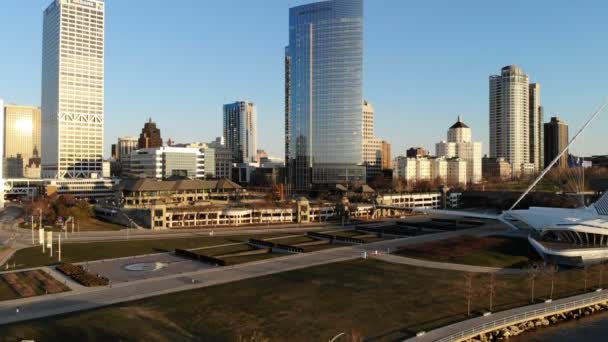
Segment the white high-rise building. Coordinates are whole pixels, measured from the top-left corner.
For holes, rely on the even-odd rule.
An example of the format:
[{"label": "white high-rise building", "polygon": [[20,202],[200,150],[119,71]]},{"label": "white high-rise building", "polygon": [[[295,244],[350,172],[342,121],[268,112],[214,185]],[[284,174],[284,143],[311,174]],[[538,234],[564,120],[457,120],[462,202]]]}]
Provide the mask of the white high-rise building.
[{"label": "white high-rise building", "polygon": [[382,165],[382,140],[375,137],[374,129],[375,113],[373,106],[369,101],[365,100],[363,103],[363,132],[363,156],[366,167],[366,175],[368,180],[370,180],[381,173]]},{"label": "white high-rise building", "polygon": [[438,180],[445,183],[448,179],[448,160],[444,157],[437,157],[432,159],[431,160],[431,177],[433,181]]},{"label": "white high-rise building", "polygon": [[482,147],[481,142],[472,142],[472,130],[458,117],[458,121],[449,128],[447,135],[449,140],[436,144],[436,154],[438,157],[453,158],[457,158],[466,163],[466,183],[475,184],[482,182]]},{"label": "white high-rise building", "polygon": [[104,0],[54,0],[44,12],[43,35],[42,84],[42,156],[43,176],[62,178],[89,178],[101,175],[102,169],[104,138],[104,19],[105,6]]},{"label": "white high-rise building", "polygon": [[530,147],[530,91],[529,78],[520,67],[512,65],[501,68],[501,75],[490,76],[489,112],[490,118],[490,158],[503,158],[511,164],[514,176],[520,175],[522,169],[528,169],[524,164],[530,163],[531,152]]},{"label": "white high-rise building", "polygon": [[457,185],[467,185],[467,162],[459,158],[453,158],[448,161],[448,184],[456,186]]}]

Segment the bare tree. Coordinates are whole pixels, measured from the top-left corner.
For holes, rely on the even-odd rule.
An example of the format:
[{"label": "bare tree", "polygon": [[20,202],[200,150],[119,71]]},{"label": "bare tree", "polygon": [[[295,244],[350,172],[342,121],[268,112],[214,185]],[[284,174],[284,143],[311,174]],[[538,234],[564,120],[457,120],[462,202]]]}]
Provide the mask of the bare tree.
[{"label": "bare tree", "polygon": [[584,279],[584,290],[586,293],[588,285],[589,267],[588,265],[585,265],[583,269]]},{"label": "bare tree", "polygon": [[536,279],[538,275],[539,271],[539,266],[536,264],[532,264],[528,269],[528,279],[530,284],[531,292],[531,303],[533,304],[535,301],[535,291]]},{"label": "bare tree", "polygon": [[599,275],[598,284],[598,288],[601,289],[603,284],[603,274],[605,263],[606,262],[600,262],[598,266],[599,268]]},{"label": "bare tree", "polygon": [[495,273],[494,274],[493,272],[489,274],[488,284],[487,282],[488,289],[489,299],[489,311],[493,313],[493,303],[495,288]]},{"label": "bare tree", "polygon": [[467,304],[467,316],[469,317],[471,314],[471,307],[473,290],[472,289],[473,273],[469,272],[466,272],[462,275],[464,275],[464,287],[465,291],[464,291]]},{"label": "bare tree", "polygon": [[553,264],[546,265],[545,268],[545,272],[549,274],[550,276],[551,281],[550,294],[549,299],[553,299],[555,280],[555,276],[558,271],[558,269],[557,265],[552,263]]}]

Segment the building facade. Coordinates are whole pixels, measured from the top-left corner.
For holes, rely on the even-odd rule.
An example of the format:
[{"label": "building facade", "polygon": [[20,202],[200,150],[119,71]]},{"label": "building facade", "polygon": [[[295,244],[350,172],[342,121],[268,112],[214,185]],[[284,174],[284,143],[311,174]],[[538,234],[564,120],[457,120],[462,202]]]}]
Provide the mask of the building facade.
[{"label": "building facade", "polygon": [[115,156],[116,160],[120,161],[128,157],[131,152],[138,149],[138,139],[134,137],[119,137],[116,146]]},{"label": "building facade", "polygon": [[[550,122],[544,123],[544,137],[545,153],[544,160],[545,164],[544,167],[548,167],[551,162],[568,146],[569,138],[568,125],[557,117],[552,117]],[[561,157],[555,167],[565,168],[568,167],[568,152],[566,151]]]},{"label": "building facade", "polygon": [[196,179],[205,179],[205,155],[197,148],[173,147],[160,147],[156,148],[142,149],[131,152],[128,160],[123,167],[123,172],[128,176],[136,178],[145,178],[166,179],[172,177]]},{"label": "building facade", "polygon": [[406,151],[406,156],[409,158],[429,157],[429,153],[425,148],[419,147],[412,147]]},{"label": "building facade", "polygon": [[530,155],[529,163],[534,165],[535,172],[540,172],[544,167],[544,143],[543,108],[541,104],[541,89],[540,84],[536,83],[529,84],[529,97],[530,95],[529,104],[530,108],[529,111],[530,117],[529,115]]},{"label": "building facade", "polygon": [[55,178],[88,178],[102,173],[104,114],[104,48],[105,4],[103,0],[55,0],[44,10],[43,37],[42,83],[42,163],[44,176]]},{"label": "building facade", "polygon": [[465,162],[467,167],[466,174],[467,181],[463,184],[479,184],[482,180],[482,147],[481,142],[472,142],[472,130],[458,117],[457,122],[451,126],[447,133],[448,141],[442,141],[436,145],[436,153],[437,157],[453,158],[457,158]]},{"label": "building facade", "polygon": [[[6,161],[5,178],[25,178],[26,176],[26,167],[31,159],[39,156],[38,152],[41,147],[41,111],[39,107],[8,105],[4,109],[4,149],[3,156]],[[40,178],[40,168],[36,167],[37,173],[32,170],[27,171],[27,176],[35,178]],[[13,167],[8,166],[13,163]]]},{"label": "building facade", "polygon": [[228,149],[221,138],[217,138],[216,140],[208,144],[209,147],[214,149],[215,155],[215,178],[221,179],[223,178],[230,179],[232,176],[233,160],[233,156],[232,151]]},{"label": "building facade", "polygon": [[288,157],[290,189],[297,191],[305,191],[315,187],[326,187],[341,183],[366,181],[366,170],[364,165],[362,112],[363,100],[362,76],[363,66],[363,0],[329,0],[291,8],[289,20],[289,45],[285,54],[289,59],[289,106],[287,138],[289,142]]},{"label": "building facade", "polygon": [[510,163],[503,158],[498,158],[484,157],[482,160],[482,169],[484,179],[491,181],[510,180],[512,177],[512,168]]},{"label": "building facade", "polygon": [[513,177],[520,175],[523,165],[529,163],[531,154],[530,149],[530,92],[529,78],[520,67],[512,65],[501,68],[501,75],[490,76],[489,110],[490,120],[490,158],[503,158],[511,164]]},{"label": "building facade", "polygon": [[253,163],[257,161],[257,110],[255,104],[249,101],[238,101],[234,103],[224,105],[223,110],[223,131],[226,147],[231,150],[233,158],[233,163]]},{"label": "building facade", "polygon": [[158,148],[163,146],[163,142],[160,129],[159,129],[154,121],[150,118],[148,122],[145,123],[140,134],[137,147],[139,149]]},{"label": "building facade", "polygon": [[366,176],[368,181],[372,180],[373,178],[382,174],[382,140],[375,137],[375,112],[372,104],[366,100],[363,102],[363,141],[364,163],[366,167]]},{"label": "building facade", "polygon": [[392,163],[391,144],[387,141],[382,140],[382,145],[381,156],[382,162],[382,169],[385,170],[392,169]]}]

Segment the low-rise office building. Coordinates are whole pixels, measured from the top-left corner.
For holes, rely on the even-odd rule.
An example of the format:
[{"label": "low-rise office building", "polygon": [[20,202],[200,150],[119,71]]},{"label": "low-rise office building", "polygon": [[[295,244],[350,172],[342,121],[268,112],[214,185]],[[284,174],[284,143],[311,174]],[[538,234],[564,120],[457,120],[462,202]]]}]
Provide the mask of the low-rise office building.
[{"label": "low-rise office building", "polygon": [[123,174],[127,176],[136,178],[140,177],[160,179],[166,179],[172,177],[179,177],[197,179],[204,179],[206,174],[205,171],[205,153],[197,148],[175,147],[160,147],[158,148],[149,148],[132,151],[123,166]]},{"label": "low-rise office building", "polygon": [[203,202],[207,203],[213,200],[219,200],[226,201],[230,199],[234,199],[237,195],[241,194],[245,191],[241,186],[227,179],[215,180],[187,180],[165,181],[141,178],[143,179],[131,179],[123,181],[117,189],[120,201],[125,208],[145,208],[159,204],[173,206],[184,204],[189,205],[197,205]]}]

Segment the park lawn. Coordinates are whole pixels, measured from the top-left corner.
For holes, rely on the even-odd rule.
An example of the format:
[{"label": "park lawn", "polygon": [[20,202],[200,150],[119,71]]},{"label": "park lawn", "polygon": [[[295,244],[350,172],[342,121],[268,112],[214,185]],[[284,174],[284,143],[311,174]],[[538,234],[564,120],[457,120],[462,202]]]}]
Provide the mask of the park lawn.
[{"label": "park lawn", "polygon": [[539,260],[539,257],[530,245],[527,239],[494,236],[486,237],[463,236],[439,241],[435,241],[417,245],[409,246],[396,252],[395,254],[410,257],[442,262],[473,265],[479,266],[506,268],[523,268],[527,266],[532,262]]},{"label": "park lawn", "polygon": [[[19,341],[23,339],[42,341],[122,340],[181,341],[235,341],[242,337],[249,341],[254,332],[273,341],[326,341],[340,332],[357,335],[373,341],[392,341],[407,338],[422,330],[427,330],[466,319],[465,273],[392,264],[372,259],[351,261],[319,266],[190,291],[161,296],[85,312],[47,318],[0,327],[0,335],[7,341]],[[527,274],[511,275],[496,274],[495,279],[494,311],[529,304],[530,290]],[[583,286],[581,270],[566,270],[555,275],[555,297],[577,295]],[[491,275],[478,273],[472,277],[472,312],[478,314],[489,309],[488,283]],[[550,276],[545,274],[535,279],[536,298],[548,298],[550,285]],[[598,270],[589,272],[589,284],[598,284]]]},{"label": "park lawn", "polygon": [[229,254],[245,252],[256,250],[257,249],[244,243],[242,244],[225,246],[209,248],[200,249],[195,251],[196,252],[203,255],[215,257]]},{"label": "park lawn", "polygon": [[303,243],[307,243],[317,241],[317,240],[311,238],[306,236],[299,236],[295,237],[291,237],[282,239],[276,239],[270,240],[270,242],[287,245],[295,245]]},{"label": "park lawn", "polygon": [[304,246],[300,246],[298,247],[303,248],[305,253],[309,253],[328,249],[344,247],[351,246],[349,245],[343,244],[345,245],[339,244],[332,244],[328,242],[323,244],[308,245]]},{"label": "park lawn", "polygon": [[[271,234],[226,236],[195,236],[187,238],[182,238],[151,240],[139,240],[81,243],[68,243],[62,244],[62,261],[73,263],[106,259],[142,255],[147,254],[169,252],[177,248],[182,249],[191,249],[233,243],[240,243],[245,242],[250,238],[265,239],[284,235],[287,233],[269,233]],[[52,265],[58,263],[56,250],[52,259],[48,252],[44,255],[40,247],[29,247],[16,252],[8,262],[11,266],[14,262],[17,269]]]},{"label": "park lawn", "polygon": [[272,253],[267,253],[255,254],[236,256],[222,257],[221,259],[227,262],[228,265],[234,265],[252,262],[264,260],[273,258],[289,256],[291,254],[281,253],[276,253],[270,252]]}]

